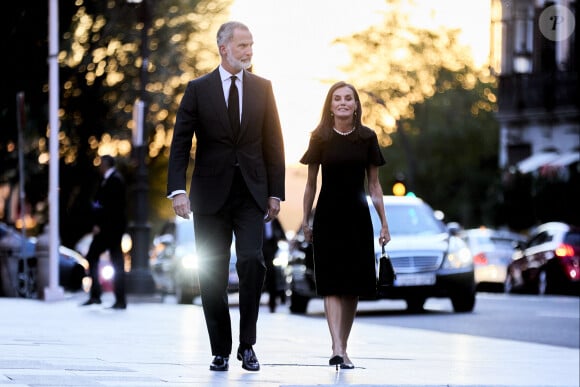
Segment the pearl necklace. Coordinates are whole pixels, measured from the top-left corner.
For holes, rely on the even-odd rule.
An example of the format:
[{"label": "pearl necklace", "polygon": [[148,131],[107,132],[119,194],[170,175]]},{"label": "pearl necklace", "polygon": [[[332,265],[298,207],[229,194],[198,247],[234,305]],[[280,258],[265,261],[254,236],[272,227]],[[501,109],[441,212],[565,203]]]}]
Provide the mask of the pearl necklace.
[{"label": "pearl necklace", "polygon": [[333,127],[333,130],[338,134],[344,136],[346,136],[354,132],[356,128],[354,127],[350,130],[346,132],[342,132]]}]

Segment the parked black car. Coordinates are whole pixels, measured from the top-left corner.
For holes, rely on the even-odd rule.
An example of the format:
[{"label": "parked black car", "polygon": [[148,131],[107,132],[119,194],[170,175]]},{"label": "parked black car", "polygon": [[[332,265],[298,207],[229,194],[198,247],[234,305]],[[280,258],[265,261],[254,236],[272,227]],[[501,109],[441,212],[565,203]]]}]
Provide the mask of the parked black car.
[{"label": "parked black car", "polygon": [[[38,297],[40,291],[39,286],[39,270],[43,270],[39,264],[39,248],[38,239],[34,237],[25,237],[15,228],[4,223],[0,223],[0,295],[33,298]],[[81,254],[74,250],[61,245],[58,250],[59,256],[59,284],[64,290],[73,292],[83,290],[83,280],[88,277],[88,262]],[[46,250],[43,254],[49,254]]]},{"label": "parked black car", "polygon": [[518,245],[514,254],[513,260],[508,267],[505,283],[505,292],[510,293],[519,292],[537,294],[567,294],[580,295],[580,227],[560,222],[547,222],[534,229],[526,242]]},{"label": "parked black car", "polygon": [[[433,209],[421,199],[416,197],[384,196],[384,202],[392,240],[387,246],[386,250],[390,257],[397,275],[394,286],[378,292],[376,299],[402,299],[406,301],[408,311],[421,311],[427,298],[434,297],[450,298],[455,312],[471,312],[475,306],[476,294],[473,259],[470,251],[464,241],[447,227],[436,215]],[[317,296],[315,290],[314,269],[311,244],[305,243],[303,233],[299,229],[291,245],[291,251],[289,264],[290,280],[290,310],[294,313],[305,313],[310,299]],[[381,254],[381,247],[378,243],[378,236],[380,229],[380,221],[369,200],[375,236],[375,253],[377,264]]]}]

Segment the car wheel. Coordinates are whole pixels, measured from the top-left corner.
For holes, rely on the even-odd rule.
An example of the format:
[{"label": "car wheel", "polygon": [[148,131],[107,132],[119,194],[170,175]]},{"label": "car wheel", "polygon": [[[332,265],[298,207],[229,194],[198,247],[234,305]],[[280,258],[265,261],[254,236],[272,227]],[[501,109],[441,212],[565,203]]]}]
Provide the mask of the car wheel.
[{"label": "car wheel", "polygon": [[455,295],[451,297],[451,301],[455,312],[460,313],[465,312],[469,312],[473,311],[475,304],[476,296],[476,292],[466,292],[464,293],[460,293]]},{"label": "car wheel", "polygon": [[195,297],[193,290],[185,286],[177,286],[176,289],[176,295],[177,303],[182,304],[192,304]]},{"label": "car wheel", "polygon": [[293,292],[291,295],[290,300],[290,305],[289,310],[290,308],[291,313],[298,314],[305,314],[307,310],[307,306],[310,299],[311,298],[301,295],[297,294]]},{"label": "car wheel", "polygon": [[412,312],[422,312],[424,311],[423,307],[426,300],[426,299],[427,298],[418,296],[416,297],[412,297],[405,299],[407,306],[407,311]]},{"label": "car wheel", "polygon": [[513,279],[511,273],[507,273],[504,283],[504,293],[509,294],[513,292],[514,291],[513,284]]},{"label": "car wheel", "polygon": [[538,275],[538,294],[540,295],[544,295],[548,294],[549,286],[548,276],[546,270],[541,270]]},{"label": "car wheel", "polygon": [[37,268],[38,264],[36,258],[27,258],[19,260],[18,264],[17,285],[17,289],[16,289],[18,296],[25,298],[38,298],[38,288],[37,290],[38,281]]}]

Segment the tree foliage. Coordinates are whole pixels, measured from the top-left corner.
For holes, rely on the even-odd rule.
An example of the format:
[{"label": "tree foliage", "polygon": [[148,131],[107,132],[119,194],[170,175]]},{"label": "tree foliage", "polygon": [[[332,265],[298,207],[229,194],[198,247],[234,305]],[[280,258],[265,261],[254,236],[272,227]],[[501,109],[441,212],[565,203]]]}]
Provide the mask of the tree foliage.
[{"label": "tree foliage", "polygon": [[[435,94],[438,73],[441,68],[456,71],[471,64],[471,59],[464,55],[465,49],[458,42],[458,31],[445,29],[434,31],[414,26],[406,14],[400,12],[400,1],[390,0],[391,9],[384,14],[384,24],[373,26],[352,36],[338,39],[337,43],[346,45],[352,58],[351,64],[344,69],[352,79],[361,93],[361,98],[366,111],[365,121],[372,126],[381,129],[381,137],[383,144],[388,145],[390,141],[389,135],[396,129],[396,121],[403,117],[412,117],[413,113],[412,106]],[[466,77],[465,83],[474,80]]]},{"label": "tree foliage", "polygon": [[[231,0],[166,0],[162,2],[147,0],[138,6],[131,6],[124,0],[86,1],[78,6],[73,16],[69,31],[65,34],[59,60],[64,88],[62,100],[61,130],[70,144],[61,143],[61,151],[65,160],[72,160],[74,170],[90,167],[96,154],[110,153],[121,158],[125,175],[132,186],[136,161],[132,156],[133,131],[137,129],[132,116],[137,99],[146,102],[143,139],[147,147],[147,165],[149,180],[150,217],[152,221],[170,217],[171,208],[165,201],[165,179],[167,156],[176,111],[187,82],[215,67],[219,60],[215,46],[215,35],[220,24],[226,20]],[[83,189],[79,197],[90,198],[92,194]],[[130,207],[130,214],[136,210]]]},{"label": "tree foliage", "polygon": [[[388,170],[394,175],[402,174],[411,190],[437,208],[445,211],[448,220],[458,221],[465,226],[493,225],[497,223],[495,211],[501,196],[497,158],[499,143],[499,126],[494,115],[495,104],[488,100],[493,96],[494,84],[478,80],[473,89],[465,89],[459,79],[469,74],[468,68],[458,72],[440,71],[436,85],[437,92],[423,102],[413,106],[414,117],[400,120],[398,130],[393,136],[393,144],[385,150],[385,155],[391,162]],[[444,83],[446,87],[438,87]]]},{"label": "tree foliage", "polygon": [[[59,55],[59,61],[63,67],[64,82],[62,118],[64,129],[75,133],[82,143],[97,146],[107,146],[102,141],[102,134],[107,133],[117,142],[109,147],[115,153],[126,155],[130,150],[130,142],[124,144],[121,140],[130,140],[135,123],[133,119],[134,104],[137,98],[144,99],[148,106],[146,119],[145,142],[150,143],[149,156],[153,158],[157,157],[169,140],[178,104],[187,82],[214,67],[218,60],[215,48],[215,33],[218,27],[225,19],[230,1],[202,0],[195,1],[179,0],[168,0],[161,2],[148,0],[135,8],[122,0],[110,0],[106,2],[94,1],[78,7],[72,21],[70,31],[66,33],[63,48]],[[149,60],[143,66],[143,57]],[[143,41],[143,28],[147,36]]]},{"label": "tree foliage", "polygon": [[381,179],[387,195],[395,179],[402,178],[413,192],[446,213],[447,219],[459,221],[465,225],[494,224],[493,209],[499,195],[497,191],[497,160],[499,128],[493,114],[496,107],[495,87],[494,80],[475,68],[466,48],[459,43],[458,31],[446,29],[428,30],[412,24],[407,16],[399,10],[400,1],[390,0],[391,10],[386,12],[382,23],[349,37],[338,39],[338,43],[346,45],[351,55],[351,64],[345,68],[352,82],[359,90],[365,113],[364,122],[376,129],[388,163],[381,171]]},{"label": "tree foliage", "polygon": [[[118,157],[121,169],[132,185],[136,166],[132,150],[133,107],[138,96],[147,103],[144,136],[147,152],[148,169],[158,174],[149,173],[149,193],[153,219],[169,217],[170,205],[156,205],[165,199],[165,182],[166,158],[177,106],[188,81],[216,66],[219,60],[215,46],[215,34],[220,24],[226,20],[232,0],[144,0],[146,5],[130,6],[126,0],[80,0],[59,3],[60,49],[58,54],[60,90],[59,133],[60,164],[61,232],[63,243],[70,245],[79,234],[87,230],[88,208],[98,179],[93,163],[99,154],[108,153]],[[26,90],[28,121],[26,127],[26,155],[30,161],[26,177],[38,185],[27,190],[27,200],[31,201],[34,193],[43,193],[44,197],[34,198],[36,203],[46,202],[48,190],[48,70],[47,63],[48,41],[47,32],[48,10],[45,3],[25,2],[17,5],[12,15],[3,14],[6,39],[2,41],[5,52],[15,52],[15,63],[10,62],[14,77],[4,77],[0,116],[3,129],[0,146],[2,180],[10,179],[11,186],[18,181],[16,151],[15,90]],[[149,58],[146,67],[142,66],[144,56]],[[32,60],[31,53],[41,58]]]},{"label": "tree foliage", "polygon": [[[150,217],[152,221],[170,216],[171,207],[164,202],[166,161],[176,111],[187,82],[214,67],[219,60],[215,46],[215,34],[220,24],[226,20],[231,0],[167,0],[160,2],[149,0],[136,7],[130,6],[124,0],[110,0],[106,2],[93,1],[78,7],[58,60],[63,64],[64,84],[62,111],[63,131],[78,142],[78,147],[70,147],[62,151],[74,154],[71,159],[77,162],[85,157],[91,160],[95,153],[107,153],[123,157],[127,164],[124,169],[131,184],[136,161],[131,158],[133,132],[135,125],[133,115],[135,100],[140,99],[146,103],[143,139],[147,147],[147,159],[149,182]],[[84,193],[83,198],[92,196]]]}]

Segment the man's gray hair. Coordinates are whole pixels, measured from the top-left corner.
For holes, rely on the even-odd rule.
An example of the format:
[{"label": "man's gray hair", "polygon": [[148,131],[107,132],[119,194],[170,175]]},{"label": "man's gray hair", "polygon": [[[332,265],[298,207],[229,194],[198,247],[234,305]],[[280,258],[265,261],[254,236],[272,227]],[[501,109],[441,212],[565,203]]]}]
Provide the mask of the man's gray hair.
[{"label": "man's gray hair", "polygon": [[249,31],[249,28],[244,24],[240,22],[235,21],[231,21],[221,25],[217,33],[217,43],[218,47],[222,45],[226,44],[233,38],[234,30],[237,29],[241,29]]}]

